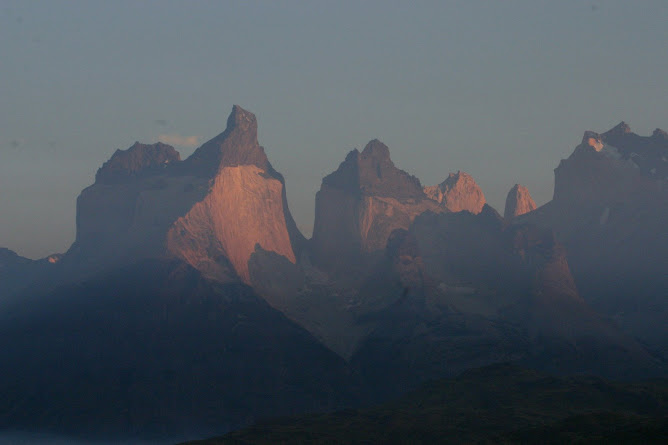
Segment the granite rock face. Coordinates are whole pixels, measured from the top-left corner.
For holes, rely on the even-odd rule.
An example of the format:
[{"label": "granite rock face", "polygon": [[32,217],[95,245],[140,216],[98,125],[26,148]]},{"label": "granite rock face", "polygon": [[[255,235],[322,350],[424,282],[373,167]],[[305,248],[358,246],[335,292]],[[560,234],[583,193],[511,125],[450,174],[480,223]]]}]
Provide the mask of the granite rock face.
[{"label": "granite rock face", "polygon": [[536,205],[527,188],[519,184],[515,184],[508,193],[505,204],[504,217],[507,220],[511,220],[516,217],[532,211],[536,209]]},{"label": "granite rock face", "polygon": [[407,229],[414,218],[425,210],[444,211],[437,203],[427,198],[418,179],[397,168],[390,158],[388,147],[378,140],[372,140],[361,153],[356,149],[350,152],[337,170],[324,178],[320,190],[316,196],[316,209],[312,247],[314,259],[317,264],[326,268],[346,268],[359,262],[361,256],[382,251],[392,231],[399,228]]},{"label": "granite rock face", "polygon": [[465,210],[475,214],[480,213],[486,202],[484,194],[471,175],[465,172],[458,171],[457,173],[452,173],[440,184],[433,186],[425,187],[424,192],[431,199],[436,201],[449,210],[453,212],[457,212]]},{"label": "granite rock face", "polygon": [[171,147],[160,143],[152,145],[137,144],[125,151],[118,151],[98,172],[95,183],[83,191],[77,200],[77,238],[65,259],[65,265],[91,272],[142,258],[179,258],[202,272],[209,278],[225,281],[240,279],[249,283],[248,262],[257,245],[295,262],[295,252],[305,243],[288,210],[283,177],[273,169],[257,139],[257,123],[254,115],[238,106],[234,106],[225,131],[201,146],[186,160],[180,162],[178,153]]}]

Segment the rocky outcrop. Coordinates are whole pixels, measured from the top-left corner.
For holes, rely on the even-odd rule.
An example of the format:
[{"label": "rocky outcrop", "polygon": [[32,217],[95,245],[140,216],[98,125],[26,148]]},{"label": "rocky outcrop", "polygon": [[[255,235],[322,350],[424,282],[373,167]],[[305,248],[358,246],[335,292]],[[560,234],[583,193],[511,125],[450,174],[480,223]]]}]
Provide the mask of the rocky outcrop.
[{"label": "rocky outcrop", "polygon": [[323,179],[320,191],[316,194],[316,210],[312,245],[315,262],[320,266],[332,268],[345,268],[356,265],[362,256],[383,250],[392,231],[399,228],[407,229],[414,217],[427,210],[444,211],[437,203],[427,198],[418,179],[397,168],[391,160],[387,146],[377,140],[372,140],[361,153],[356,149],[350,152],[337,170]]},{"label": "rocky outcrop", "polygon": [[431,199],[436,201],[449,210],[453,212],[457,212],[465,210],[475,214],[480,213],[486,202],[484,194],[471,175],[464,172],[459,171],[456,173],[451,173],[441,184],[424,188],[425,194]]},{"label": "rocky outcrop", "polygon": [[98,172],[95,183],[83,191],[77,201],[77,237],[64,263],[89,270],[102,269],[111,265],[144,258],[176,257],[198,269],[208,277],[223,281],[239,279],[249,283],[248,261],[257,246],[282,256],[295,263],[296,254],[305,242],[288,209],[283,177],[273,169],[257,139],[257,121],[253,114],[235,105],[228,119],[226,130],[200,147],[186,160],[180,162],[178,153],[171,147],[160,143],[152,145],[135,144],[127,150],[117,152]]},{"label": "rocky outcrop", "polygon": [[657,180],[663,181],[665,188],[665,183],[668,179],[668,135],[665,131],[658,128],[654,130],[653,135],[646,137],[640,136],[632,132],[629,126],[626,123],[622,122],[614,128],[600,135],[601,141],[607,145],[614,147],[623,160],[630,160],[635,164],[642,175]]},{"label": "rocky outcrop", "polygon": [[568,202],[629,202],[643,200],[661,190],[668,191],[668,140],[661,129],[655,130],[652,136],[642,137],[632,132],[627,124],[623,122],[606,132],[601,134],[590,131],[585,132],[581,144],[576,147],[572,155],[567,159],[562,161],[555,171],[555,181],[554,200]]},{"label": "rocky outcrop", "polygon": [[515,184],[508,193],[505,205],[504,218],[509,221],[518,216],[532,211],[536,209],[536,205],[527,188],[519,184]]},{"label": "rocky outcrop", "polygon": [[106,161],[96,174],[96,183],[107,183],[122,182],[134,177],[144,176],[151,173],[157,173],[168,164],[180,161],[180,154],[171,146],[159,142],[152,145],[141,144],[138,142],[126,150],[117,150],[108,161]]}]

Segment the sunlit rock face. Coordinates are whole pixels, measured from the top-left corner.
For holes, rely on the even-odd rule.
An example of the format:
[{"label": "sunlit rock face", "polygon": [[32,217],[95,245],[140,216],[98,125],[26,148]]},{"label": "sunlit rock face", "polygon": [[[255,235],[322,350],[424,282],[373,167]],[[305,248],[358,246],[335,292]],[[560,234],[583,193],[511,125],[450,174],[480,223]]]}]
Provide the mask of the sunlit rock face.
[{"label": "sunlit rock face", "polygon": [[323,179],[320,191],[316,194],[316,209],[312,247],[315,262],[323,267],[345,268],[358,262],[361,256],[383,250],[392,231],[396,229],[407,229],[414,218],[428,209],[437,212],[444,211],[438,203],[427,198],[418,179],[397,168],[391,160],[388,147],[378,140],[372,140],[361,153],[356,149],[350,152],[337,170]]},{"label": "sunlit rock face", "polygon": [[486,200],[482,191],[475,181],[472,176],[465,172],[458,171],[457,173],[451,173],[441,184],[424,188],[425,194],[431,199],[436,201],[452,212],[467,211],[476,214],[481,212]]},{"label": "sunlit rock face", "polygon": [[515,184],[508,193],[505,205],[504,216],[505,220],[511,220],[516,217],[532,211],[536,209],[536,205],[527,188],[519,184]]},{"label": "sunlit rock face", "polygon": [[77,239],[65,258],[70,265],[93,271],[116,263],[148,257],[177,257],[201,271],[208,277],[223,281],[240,279],[249,282],[248,261],[257,245],[295,262],[295,252],[304,242],[288,210],[283,177],[273,169],[257,139],[257,122],[254,115],[238,106],[234,106],[225,131],[201,146],[186,160],[180,161],[178,153],[170,146],[160,143],[152,145],[136,144],[127,150],[117,152],[98,172],[95,183],[83,191],[77,200]]},{"label": "sunlit rock face", "polygon": [[283,184],[278,179],[267,177],[265,171],[254,165],[241,165],[222,168],[218,173],[212,186],[203,200],[194,204],[185,215],[177,219],[167,233],[167,251],[203,271],[215,276],[225,272],[226,261],[221,264],[221,258],[225,257],[244,281],[249,280],[248,261],[257,244],[266,250],[278,253],[294,263],[295,257],[287,228],[282,200]]}]

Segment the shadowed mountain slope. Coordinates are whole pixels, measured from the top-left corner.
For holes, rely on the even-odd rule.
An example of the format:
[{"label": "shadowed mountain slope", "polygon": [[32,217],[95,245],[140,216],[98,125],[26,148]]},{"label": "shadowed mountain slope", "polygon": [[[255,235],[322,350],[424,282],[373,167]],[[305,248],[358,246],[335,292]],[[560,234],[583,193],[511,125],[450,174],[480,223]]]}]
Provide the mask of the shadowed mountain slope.
[{"label": "shadowed mountain slope", "polygon": [[614,319],[629,333],[640,338],[653,348],[668,354],[668,324],[664,322],[668,316],[668,235],[668,138],[658,129],[652,136],[644,137],[632,133],[626,124],[622,123],[606,133],[586,132],[581,143],[568,159],[562,161],[555,171],[555,190],[553,200],[536,210],[519,217],[518,222],[529,222],[553,228],[566,249],[569,262],[579,290],[595,310]]},{"label": "shadowed mountain slope", "polygon": [[0,315],[0,429],[16,429],[74,434],[84,437],[169,437],[241,427],[261,417],[327,410],[360,401],[365,391],[343,360],[316,341],[305,331],[271,308],[244,284],[223,284],[206,280],[199,271],[178,260],[162,261],[149,260],[116,270],[82,283],[60,287],[49,294],[29,296],[2,311]]}]

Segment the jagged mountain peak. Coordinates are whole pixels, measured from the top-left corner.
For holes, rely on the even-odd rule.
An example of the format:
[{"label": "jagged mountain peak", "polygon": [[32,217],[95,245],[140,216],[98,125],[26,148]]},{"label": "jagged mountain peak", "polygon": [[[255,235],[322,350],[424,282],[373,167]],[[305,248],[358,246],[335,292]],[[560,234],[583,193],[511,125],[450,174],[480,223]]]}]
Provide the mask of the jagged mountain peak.
[{"label": "jagged mountain peak", "polygon": [[505,205],[504,216],[505,220],[511,220],[516,217],[532,211],[536,209],[536,205],[527,188],[519,184],[515,184],[508,193]]},{"label": "jagged mountain peak", "polygon": [[368,143],[362,151],[355,149],[351,150],[336,171],[326,176],[323,180],[323,184],[355,194],[389,197],[400,199],[420,199],[424,197],[419,179],[396,167],[390,156],[389,148],[377,138]]},{"label": "jagged mountain peak", "polygon": [[475,182],[472,176],[469,174],[460,170],[459,170],[455,173],[450,172],[447,179],[442,183],[445,184],[453,184],[461,180],[462,181],[471,181]]},{"label": "jagged mountain peak", "polygon": [[601,139],[601,135],[598,133],[590,130],[586,130],[583,135],[582,139],[582,143],[591,145],[591,140],[598,141],[602,140]]},{"label": "jagged mountain peak", "polygon": [[602,136],[607,137],[605,136],[622,135],[627,134],[632,132],[630,127],[626,122],[622,121],[611,129],[604,133]]},{"label": "jagged mountain peak", "polygon": [[632,132],[625,122],[621,123],[604,133],[599,134],[592,131],[586,131],[581,144],[576,147],[574,151],[568,159],[580,162],[589,162],[595,160],[612,163],[608,166],[616,165],[623,168],[630,167],[637,170],[643,176],[661,180],[668,178],[668,134],[659,128],[655,129],[651,136],[642,136]]},{"label": "jagged mountain peak", "polygon": [[438,185],[425,187],[424,192],[430,198],[440,203],[449,210],[455,212],[466,210],[472,213],[480,213],[486,202],[483,192],[470,174],[460,170],[455,173],[450,173],[446,179]]},{"label": "jagged mountain peak", "polygon": [[584,132],[581,144],[577,147],[573,154],[574,155],[578,155],[582,152],[600,152],[604,149],[605,145],[602,135],[593,131],[588,130]]},{"label": "jagged mountain peak", "polygon": [[256,116],[252,113],[235,104],[227,120],[227,129],[240,130],[238,131],[249,132],[257,135],[257,121]]},{"label": "jagged mountain peak", "polygon": [[320,266],[336,269],[349,269],[358,263],[364,255],[383,250],[392,231],[399,228],[407,229],[415,216],[427,210],[444,211],[439,205],[426,197],[419,179],[396,167],[391,159],[388,147],[375,138],[360,152],[356,149],[349,152],[344,162],[339,165],[338,169],[324,178],[320,190],[316,196],[316,211],[312,243],[315,262]]},{"label": "jagged mountain peak", "polygon": [[159,143],[152,146],[137,144],[125,151],[118,151],[103,167],[99,176],[104,178],[119,169],[123,172],[141,167],[170,163],[170,168],[161,168],[158,175],[139,175],[131,182],[108,181],[103,184],[96,183],[82,192],[77,202],[77,239],[68,255],[85,270],[146,258],[176,257],[193,266],[209,278],[221,281],[249,280],[248,262],[257,245],[295,262],[295,251],[304,241],[289,212],[283,177],[273,169],[257,139],[257,121],[253,114],[235,104],[228,118],[226,130],[201,146],[184,162],[168,162],[179,157],[172,147]]},{"label": "jagged mountain peak", "polygon": [[170,163],[180,162],[180,154],[171,146],[160,142],[153,144],[143,144],[139,142],[135,142],[132,146],[125,150],[116,150],[112,157],[99,168],[96,174],[96,182],[115,182],[137,176],[148,171],[156,171]]},{"label": "jagged mountain peak", "polygon": [[257,137],[257,120],[254,114],[235,104],[228,118],[225,131],[205,143],[194,152],[184,163],[188,170],[198,175],[212,175],[222,168],[243,165],[255,165],[268,172],[274,172],[263,149],[259,144]]}]

